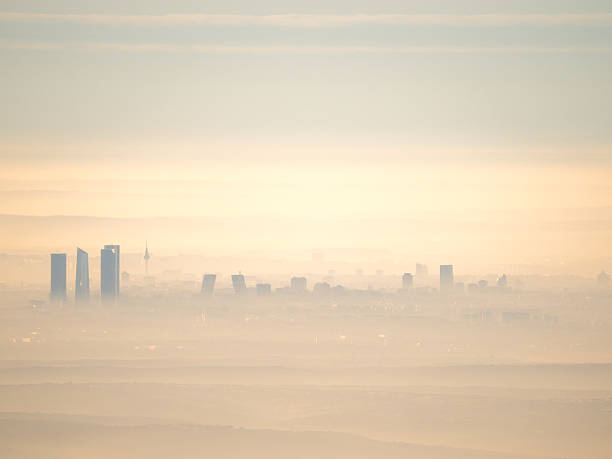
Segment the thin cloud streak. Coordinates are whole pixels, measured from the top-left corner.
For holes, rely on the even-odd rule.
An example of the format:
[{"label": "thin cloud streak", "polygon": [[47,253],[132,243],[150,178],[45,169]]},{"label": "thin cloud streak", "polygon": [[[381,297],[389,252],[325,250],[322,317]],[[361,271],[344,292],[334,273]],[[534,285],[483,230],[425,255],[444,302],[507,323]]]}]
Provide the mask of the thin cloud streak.
[{"label": "thin cloud streak", "polygon": [[605,54],[612,53],[612,46],[570,46],[558,47],[536,46],[406,46],[399,47],[379,46],[285,45],[181,45],[158,43],[141,43],[137,44],[127,43],[99,42],[82,43],[54,42],[0,42],[0,49],[11,50],[36,51],[73,51],[77,52],[98,51],[132,52],[137,53],[190,53],[213,54],[429,54],[505,54],[540,53],[544,54],[555,53],[584,53]]},{"label": "thin cloud streak", "polygon": [[284,14],[262,15],[222,14],[176,14],[152,15],[79,14],[16,13],[8,12],[0,12],[0,22],[46,24],[61,23],[139,27],[224,26],[260,26],[310,28],[329,27],[342,27],[364,25],[399,25],[432,26],[487,27],[535,26],[566,26],[599,27],[612,25],[612,13],[538,14]]}]

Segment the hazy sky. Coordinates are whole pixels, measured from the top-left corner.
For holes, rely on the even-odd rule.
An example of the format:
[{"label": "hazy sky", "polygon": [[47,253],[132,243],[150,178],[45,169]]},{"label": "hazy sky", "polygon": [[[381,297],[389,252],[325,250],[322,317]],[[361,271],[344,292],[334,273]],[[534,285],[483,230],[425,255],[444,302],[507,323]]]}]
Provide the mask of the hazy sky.
[{"label": "hazy sky", "polygon": [[[609,223],[612,204],[612,10],[609,1],[312,1],[118,2],[34,1],[0,2],[0,162],[0,213],[33,215],[266,217],[404,219],[417,216],[450,225],[447,243],[452,246],[452,226],[458,219],[517,213],[524,222],[559,221],[581,226],[579,241],[597,230],[597,242],[612,242]],[[579,253],[561,242],[558,250]],[[610,248],[591,248],[610,257]]]}]

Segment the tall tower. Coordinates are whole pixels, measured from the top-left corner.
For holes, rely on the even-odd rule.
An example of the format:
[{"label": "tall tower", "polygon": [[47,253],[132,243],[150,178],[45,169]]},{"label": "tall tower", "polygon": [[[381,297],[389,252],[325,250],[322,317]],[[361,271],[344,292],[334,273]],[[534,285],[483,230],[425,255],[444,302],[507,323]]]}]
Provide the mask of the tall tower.
[{"label": "tall tower", "polygon": [[244,275],[240,274],[236,275],[232,275],[232,284],[236,295],[241,295],[245,293],[246,293],[247,289]]},{"label": "tall tower", "polygon": [[51,255],[51,289],[50,296],[52,300],[64,300],[66,296],[66,253],[56,253]]},{"label": "tall tower", "polygon": [[105,245],[101,252],[101,270],[100,275],[101,295],[104,300],[113,300],[118,298],[120,291],[120,245]]},{"label": "tall tower", "polygon": [[440,265],[440,291],[448,291],[453,288],[454,282],[453,265]]},{"label": "tall tower", "polygon": [[149,274],[148,263],[150,258],[150,254],[148,250],[148,243],[146,240],[145,247],[146,245],[144,257],[145,265],[145,275],[148,276]]},{"label": "tall tower", "polygon": [[404,273],[402,277],[402,288],[405,290],[412,288],[413,286],[414,279],[412,274],[410,273]]},{"label": "tall tower", "polygon": [[214,291],[215,284],[216,278],[216,274],[205,274],[203,277],[201,289],[201,293],[208,296],[212,296]]},{"label": "tall tower", "polygon": [[103,249],[109,249],[114,252],[115,258],[115,276],[116,280],[115,284],[116,296],[118,297],[120,293],[120,272],[121,274],[120,265],[120,245],[105,245]]},{"label": "tall tower", "polygon": [[75,301],[87,301],[89,298],[90,288],[88,262],[88,253],[77,247],[76,277],[75,284]]}]

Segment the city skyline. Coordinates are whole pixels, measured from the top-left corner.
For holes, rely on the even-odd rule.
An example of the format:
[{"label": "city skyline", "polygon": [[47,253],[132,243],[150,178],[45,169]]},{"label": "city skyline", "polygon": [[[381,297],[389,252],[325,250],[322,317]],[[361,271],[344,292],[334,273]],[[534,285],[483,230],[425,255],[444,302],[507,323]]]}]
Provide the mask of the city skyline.
[{"label": "city skyline", "polygon": [[87,0],[0,0],[0,454],[1,458],[226,459],[611,459],[612,425],[612,0]]}]

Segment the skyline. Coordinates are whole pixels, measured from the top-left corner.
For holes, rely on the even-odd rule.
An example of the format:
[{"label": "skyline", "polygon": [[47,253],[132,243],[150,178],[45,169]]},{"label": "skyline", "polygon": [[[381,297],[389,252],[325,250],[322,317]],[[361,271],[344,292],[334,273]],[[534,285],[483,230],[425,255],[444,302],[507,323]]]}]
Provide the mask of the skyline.
[{"label": "skyline", "polygon": [[167,458],[284,459],[288,457],[327,459],[609,459],[612,455],[612,103],[612,0],[53,0],[0,0],[0,433],[1,456],[112,459]]}]

